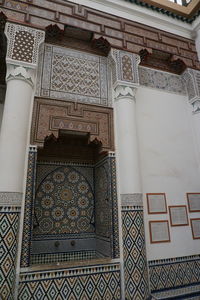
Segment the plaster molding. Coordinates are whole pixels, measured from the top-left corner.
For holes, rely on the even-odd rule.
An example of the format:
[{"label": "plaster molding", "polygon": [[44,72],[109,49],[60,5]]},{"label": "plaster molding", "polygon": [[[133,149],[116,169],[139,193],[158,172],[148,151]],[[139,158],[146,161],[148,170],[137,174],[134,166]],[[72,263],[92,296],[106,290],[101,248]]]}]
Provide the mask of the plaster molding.
[{"label": "plaster molding", "polygon": [[124,84],[117,84],[114,89],[114,97],[116,101],[120,100],[121,99],[126,99],[135,100],[136,89],[137,91],[136,87],[132,86],[128,86]]},{"label": "plaster molding", "polygon": [[9,204],[4,206],[1,205],[0,208],[0,214],[9,213],[9,214],[12,213],[20,213],[21,211],[21,207],[17,206],[15,206],[11,205],[11,207]]},{"label": "plaster molding", "polygon": [[16,192],[0,192],[0,206],[21,206],[22,197],[22,193]]},{"label": "plaster molding", "polygon": [[196,101],[193,103],[193,113],[195,114],[200,113],[200,99]]},{"label": "plaster molding", "polygon": [[158,70],[139,66],[139,70],[140,86],[144,86],[155,89],[161,90],[166,92],[175,93],[173,94],[187,95],[187,92],[185,82],[182,77],[182,76],[163,71]]},{"label": "plaster molding", "polygon": [[200,111],[200,71],[194,70],[189,68],[183,73],[182,77],[185,82],[186,88],[187,88],[188,96],[189,103],[193,106],[193,113],[196,113]]},{"label": "plaster molding", "polygon": [[13,64],[12,62],[10,63],[7,62],[7,69],[6,80],[7,82],[11,80],[22,80],[29,84],[33,89],[35,82],[35,69],[34,69],[27,67],[22,66]]},{"label": "plaster molding", "polygon": [[114,85],[119,82],[123,82],[125,84],[130,85],[138,85],[139,83],[139,77],[138,68],[140,61],[140,57],[139,55],[120,50],[115,49],[111,49],[109,56],[109,64],[111,68],[112,74],[112,79],[113,85]]},{"label": "plaster molding", "polygon": [[7,22],[5,28],[5,32],[7,39],[7,54],[6,58],[12,60],[16,63],[23,62],[26,66],[37,67],[39,52],[40,45],[44,42],[45,35],[44,31],[33,28]]},{"label": "plaster molding", "polygon": [[143,206],[143,197],[142,193],[135,193],[131,194],[121,194],[121,206],[125,207],[134,206]]}]

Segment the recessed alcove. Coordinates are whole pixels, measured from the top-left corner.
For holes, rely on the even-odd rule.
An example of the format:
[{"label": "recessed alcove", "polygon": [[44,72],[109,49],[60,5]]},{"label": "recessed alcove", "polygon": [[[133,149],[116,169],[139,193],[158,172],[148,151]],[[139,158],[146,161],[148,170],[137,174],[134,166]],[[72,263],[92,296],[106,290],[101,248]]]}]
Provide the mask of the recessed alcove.
[{"label": "recessed alcove", "polygon": [[31,242],[31,249],[30,264],[45,264],[72,261],[86,260],[109,257],[112,257],[112,217],[112,210],[113,202],[111,190],[111,166],[107,152],[102,151],[101,142],[96,139],[91,141],[89,133],[74,131],[60,130],[57,138],[52,134],[45,139],[44,143],[44,147],[38,150],[36,174],[32,237]]}]

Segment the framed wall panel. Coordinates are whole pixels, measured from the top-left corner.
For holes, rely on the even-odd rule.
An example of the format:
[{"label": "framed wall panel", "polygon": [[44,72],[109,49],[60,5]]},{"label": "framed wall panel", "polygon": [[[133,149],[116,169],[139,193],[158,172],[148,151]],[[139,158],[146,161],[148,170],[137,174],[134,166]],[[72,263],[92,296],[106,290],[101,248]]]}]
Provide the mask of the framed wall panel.
[{"label": "framed wall panel", "polygon": [[147,197],[147,201],[148,213],[151,214],[160,214],[167,213],[166,197],[165,193],[147,193],[146,195]]},{"label": "framed wall panel", "polygon": [[200,239],[200,218],[193,218],[195,219],[190,219],[192,232],[193,238],[194,239]]},{"label": "framed wall panel", "polygon": [[172,227],[173,226],[184,226],[189,225],[187,212],[187,208],[186,205],[182,205],[178,206],[169,206],[170,222]]},{"label": "framed wall panel", "polygon": [[200,193],[187,193],[187,197],[189,212],[200,212]]},{"label": "framed wall panel", "polygon": [[169,224],[167,220],[160,220],[158,221],[149,221],[150,238],[150,242],[153,243],[159,243],[170,242],[170,235],[169,228]]}]

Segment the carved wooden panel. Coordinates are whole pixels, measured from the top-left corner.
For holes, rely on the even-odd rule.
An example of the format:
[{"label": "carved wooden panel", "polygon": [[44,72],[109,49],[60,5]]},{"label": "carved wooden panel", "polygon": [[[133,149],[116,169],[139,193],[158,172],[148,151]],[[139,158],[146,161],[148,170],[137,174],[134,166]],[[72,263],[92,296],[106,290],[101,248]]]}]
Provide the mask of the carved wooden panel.
[{"label": "carved wooden panel", "polygon": [[44,138],[52,133],[57,137],[59,129],[65,130],[72,130],[85,132],[89,132],[91,135],[91,140],[96,138],[102,142],[102,148],[105,150],[114,150],[113,118],[113,112],[112,108],[107,108],[93,105],[79,104],[81,103],[53,100],[49,100],[41,98],[37,98],[35,99],[32,123],[31,138],[31,143],[42,147],[44,140]]}]

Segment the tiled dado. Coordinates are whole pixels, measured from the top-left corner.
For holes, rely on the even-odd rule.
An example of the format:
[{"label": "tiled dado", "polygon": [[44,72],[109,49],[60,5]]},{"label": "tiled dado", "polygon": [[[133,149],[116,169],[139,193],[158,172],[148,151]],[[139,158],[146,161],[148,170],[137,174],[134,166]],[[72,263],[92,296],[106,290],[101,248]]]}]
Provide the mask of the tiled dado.
[{"label": "tiled dado", "polygon": [[197,56],[194,40],[188,39],[147,26],[138,23],[105,13],[80,5],[71,3],[67,1],[63,1],[56,5],[49,0],[45,0],[29,1],[25,3],[14,0],[3,0],[2,10],[9,19],[14,19],[18,22],[29,22],[30,25],[43,27],[44,28],[51,24],[57,23],[60,28],[63,29],[65,25],[72,26],[87,30],[94,32],[94,38],[98,38],[102,36],[108,40],[112,47],[127,50],[136,53],[143,49],[148,49],[151,53],[151,49],[153,49],[167,52],[173,54],[175,58],[184,61],[187,67],[196,68],[200,68]]},{"label": "tiled dado", "polygon": [[64,299],[83,300],[94,299],[99,300],[103,299],[112,300],[121,300],[120,281],[120,267],[118,263],[114,264],[96,265],[83,267],[50,271],[43,271],[23,273],[20,276],[19,290],[18,299],[38,299],[42,300],[47,299],[48,294],[48,300],[60,300]]},{"label": "tiled dado", "polygon": [[25,197],[24,218],[23,229],[23,235],[21,253],[21,267],[25,267],[29,266],[30,262],[30,247],[32,234],[32,230],[33,208],[33,201],[35,192],[36,172],[37,149],[37,147],[33,146],[30,146],[29,149],[28,163],[27,174],[26,188]]},{"label": "tiled dado", "polygon": [[[143,300],[147,298],[149,293],[148,288],[148,280],[147,265],[145,249],[145,238],[144,234],[143,213],[143,208],[140,206],[122,206],[122,219],[123,241],[124,263],[125,289],[125,296],[127,300],[137,299],[138,300]],[[137,196],[138,199],[138,194],[132,194]]]},{"label": "tiled dado", "polygon": [[15,277],[15,268],[17,248],[17,243],[18,231],[20,211],[20,207],[0,207],[0,235],[1,239],[0,244],[0,300],[12,300],[13,296]]},{"label": "tiled dado", "polygon": [[151,291],[156,291],[166,289],[170,289],[193,284],[196,284],[200,282],[200,255],[196,255],[192,256],[189,256],[176,258],[151,261],[148,262],[149,268],[149,273],[150,287]]},{"label": "tiled dado", "polygon": [[90,132],[91,136],[91,140],[96,138],[102,142],[102,146],[104,150],[109,151],[114,149],[113,117],[113,110],[110,108],[101,107],[93,105],[89,105],[77,103],[48,99],[40,98],[36,98],[34,104],[34,108],[32,124],[31,143],[39,146],[43,145],[44,138],[52,133],[57,137],[59,129],[81,131],[86,132]]},{"label": "tiled dado", "polygon": [[31,254],[31,256],[30,261],[31,259],[31,264],[47,264],[59,262],[74,261],[80,261],[92,259],[100,258],[104,257],[101,254],[94,250],[88,250],[86,251],[79,251],[59,253],[53,253],[47,254],[49,253],[35,254]]}]

